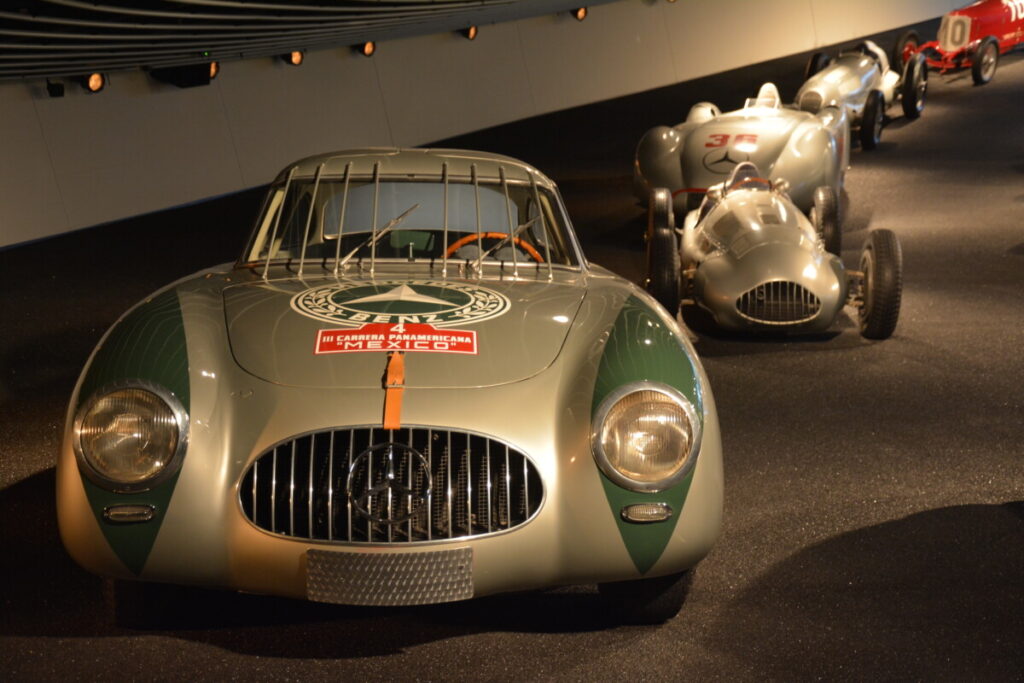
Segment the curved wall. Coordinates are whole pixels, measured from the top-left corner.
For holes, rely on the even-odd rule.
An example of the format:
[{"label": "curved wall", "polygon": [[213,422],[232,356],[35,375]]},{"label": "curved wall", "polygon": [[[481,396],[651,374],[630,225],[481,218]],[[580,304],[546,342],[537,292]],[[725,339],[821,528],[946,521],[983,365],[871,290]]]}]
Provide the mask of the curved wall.
[{"label": "curved wall", "polygon": [[417,145],[543,113],[638,92],[937,17],[961,3],[956,0],[859,0],[855,3],[832,0],[679,0],[623,0],[594,6],[584,23],[563,13],[484,26],[473,43],[452,32],[382,42],[371,60],[343,48],[308,53],[304,66],[295,68],[269,58],[224,63],[221,76],[208,87],[177,89],[154,82],[141,72],[114,73],[105,91],[93,96],[69,85],[64,98],[48,99],[42,82],[0,84],[0,247],[268,183],[282,166],[299,157],[333,149],[370,145]]}]

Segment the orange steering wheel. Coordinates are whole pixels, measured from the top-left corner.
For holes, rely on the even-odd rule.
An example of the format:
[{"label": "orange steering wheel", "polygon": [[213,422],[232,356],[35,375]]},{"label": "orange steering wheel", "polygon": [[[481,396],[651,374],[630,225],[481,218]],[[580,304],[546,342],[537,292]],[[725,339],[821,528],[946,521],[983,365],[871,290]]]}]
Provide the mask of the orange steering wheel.
[{"label": "orange steering wheel", "polygon": [[[472,242],[482,239],[504,239],[508,236],[506,233],[494,232],[485,232],[481,233],[474,233],[464,236],[449,246],[445,254],[446,257],[450,257],[461,247]],[[518,236],[512,240],[515,245],[523,250],[538,263],[543,263],[545,258],[538,252],[536,248]]]}]

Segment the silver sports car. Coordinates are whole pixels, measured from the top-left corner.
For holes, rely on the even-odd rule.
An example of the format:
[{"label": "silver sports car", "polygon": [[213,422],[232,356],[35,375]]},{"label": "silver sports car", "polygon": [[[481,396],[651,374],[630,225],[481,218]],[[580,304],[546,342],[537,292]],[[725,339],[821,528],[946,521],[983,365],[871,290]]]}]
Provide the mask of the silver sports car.
[{"label": "silver sports car", "polygon": [[211,586],[342,604],[403,605],[454,601],[501,592],[594,582],[623,619],[657,622],[675,615],[685,595],[690,570],[708,553],[720,531],[723,490],[719,425],[708,381],[684,332],[646,292],[584,259],[555,185],[535,169],[511,158],[469,151],[365,149],[308,158],[288,167],[270,188],[261,217],[238,262],[203,271],[158,291],[129,311],[108,331],[86,365],[72,396],[57,470],[59,526],[64,543],[76,562],[95,573],[119,579]]},{"label": "silver sports car", "polygon": [[659,126],[648,131],[638,143],[634,167],[634,187],[637,198],[645,204],[653,188],[667,188],[670,192],[677,216],[698,207],[707,188],[724,181],[740,162],[751,161],[773,181],[786,180],[793,203],[802,211],[810,214],[820,188],[826,188],[830,210],[834,212],[843,188],[845,172],[849,164],[849,128],[846,110],[842,107],[824,106],[814,113],[783,106],[776,87],[766,82],[755,98],[748,99],[742,109],[722,114],[714,104],[703,102],[693,106],[684,122],[673,127]]},{"label": "silver sports car", "polygon": [[916,120],[924,109],[927,86],[927,67],[923,54],[911,55],[901,66],[902,72],[891,70],[888,55],[869,39],[857,46],[854,50],[841,53],[834,60],[820,52],[812,55],[807,64],[804,83],[796,95],[796,101],[800,109],[816,114],[824,108],[839,107],[846,111],[852,127],[857,129],[859,141],[863,149],[874,149],[879,143],[887,109],[897,101],[901,102],[902,111],[907,118]]},{"label": "silver sports car", "polygon": [[[860,271],[846,271],[839,257],[826,250],[818,229],[801,213],[786,194],[785,185],[762,177],[752,163],[739,164],[726,182],[710,188],[700,208],[687,214],[682,230],[675,229],[669,192],[665,189],[655,189],[650,204],[648,242],[648,289],[670,312],[678,309],[681,301],[698,304],[722,330],[815,333],[829,329],[846,304],[857,307],[861,335],[877,340],[891,336],[899,315],[902,280],[902,260],[899,242],[892,230],[872,230],[860,256]],[[681,231],[681,246],[675,239]]]}]

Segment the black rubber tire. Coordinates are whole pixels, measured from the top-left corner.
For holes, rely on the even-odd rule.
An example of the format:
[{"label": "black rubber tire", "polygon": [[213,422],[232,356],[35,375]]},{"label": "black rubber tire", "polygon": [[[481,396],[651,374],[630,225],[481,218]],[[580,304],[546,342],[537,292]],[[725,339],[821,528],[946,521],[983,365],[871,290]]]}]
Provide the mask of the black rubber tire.
[{"label": "black rubber tire", "polygon": [[598,584],[599,592],[608,609],[616,620],[623,623],[652,625],[664,623],[678,614],[689,592],[694,572],[690,570],[676,574],[653,578]]},{"label": "black rubber tire", "polygon": [[916,54],[904,65],[902,80],[900,87],[901,104],[904,115],[909,119],[916,119],[920,117],[925,105],[928,81],[928,70],[924,55]]},{"label": "black rubber tire", "polygon": [[868,96],[862,114],[859,131],[859,139],[862,149],[867,150],[875,149],[880,142],[882,125],[884,121],[885,104],[884,97],[881,91],[876,89],[871,91]]},{"label": "black rubber tire", "polygon": [[984,85],[991,81],[995,74],[999,59],[999,45],[995,37],[989,36],[982,40],[971,57],[972,65],[972,77],[975,85]]},{"label": "black rubber tire", "polygon": [[831,59],[825,52],[815,52],[810,57],[805,67],[804,80],[805,82],[830,64]]},{"label": "black rubber tire", "polygon": [[841,255],[842,247],[842,233],[839,219],[838,200],[833,189],[827,186],[821,186],[815,190],[811,215],[812,223],[816,231],[824,243],[825,249],[832,254]]},{"label": "black rubber tire", "polygon": [[878,229],[870,232],[861,254],[860,267],[864,278],[862,291],[863,301],[859,314],[860,334],[869,339],[885,339],[891,336],[897,324],[900,309],[902,286],[902,254],[900,244],[894,232],[887,229]]},{"label": "black rubber tire", "polygon": [[[912,54],[916,54],[920,44],[920,36],[915,30],[907,30],[900,34],[894,44],[893,51],[890,58],[891,59],[890,68],[897,71],[901,71],[907,60]],[[912,48],[911,54],[906,54],[911,51],[907,48]]]},{"label": "black rubber tire", "polygon": [[680,256],[676,237],[671,193],[663,188],[656,188],[651,193],[649,200],[647,239],[646,249],[647,267],[646,290],[673,316],[677,313],[680,303]]}]

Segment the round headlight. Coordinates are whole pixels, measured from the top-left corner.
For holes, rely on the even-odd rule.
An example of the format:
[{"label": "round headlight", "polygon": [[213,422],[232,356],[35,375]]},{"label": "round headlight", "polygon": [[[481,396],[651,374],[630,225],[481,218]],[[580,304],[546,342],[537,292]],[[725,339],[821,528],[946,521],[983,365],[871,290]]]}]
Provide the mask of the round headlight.
[{"label": "round headlight", "polygon": [[133,385],[109,388],[96,392],[81,408],[76,418],[74,428],[76,452],[87,474],[98,484],[117,491],[135,491],[147,489],[175,472],[183,453],[187,434],[187,414],[172,393],[154,385]]},{"label": "round headlight", "polygon": [[595,428],[592,438],[597,463],[605,474],[618,485],[634,491],[662,491],[679,482],[692,468],[700,441],[701,425],[695,408],[685,396],[673,388],[648,382],[623,386],[604,399],[595,416]]}]

